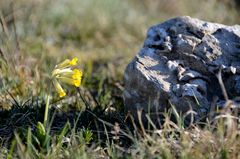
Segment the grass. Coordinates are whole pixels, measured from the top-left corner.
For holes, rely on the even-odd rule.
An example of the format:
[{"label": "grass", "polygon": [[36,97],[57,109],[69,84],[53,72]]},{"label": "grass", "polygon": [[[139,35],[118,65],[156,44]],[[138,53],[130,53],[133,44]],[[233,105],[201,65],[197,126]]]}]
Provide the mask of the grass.
[{"label": "grass", "polygon": [[[32,0],[1,0],[0,5],[0,115],[0,158],[197,158],[239,158],[240,146],[238,117],[234,116],[235,109],[222,110],[217,117],[211,117],[206,123],[184,126],[181,115],[173,109],[163,113],[164,119],[160,130],[149,118],[151,129],[144,128],[140,123],[132,122],[132,117],[125,114],[122,96],[124,86],[123,77],[125,67],[138,52],[142,46],[147,30],[150,26],[176,16],[188,15],[202,19],[232,25],[240,22],[238,8],[230,1],[206,0],[202,1],[188,0],[177,1],[171,0],[145,0],[141,1],[133,0],[79,0],[61,0],[57,1],[49,0],[38,1]],[[51,86],[50,75],[55,65],[64,59],[78,57],[80,61],[80,67],[84,73],[81,89],[68,88],[67,97],[61,100]],[[44,114],[48,94],[50,98],[48,117],[47,123]],[[171,115],[175,115],[176,123],[170,120]]]}]

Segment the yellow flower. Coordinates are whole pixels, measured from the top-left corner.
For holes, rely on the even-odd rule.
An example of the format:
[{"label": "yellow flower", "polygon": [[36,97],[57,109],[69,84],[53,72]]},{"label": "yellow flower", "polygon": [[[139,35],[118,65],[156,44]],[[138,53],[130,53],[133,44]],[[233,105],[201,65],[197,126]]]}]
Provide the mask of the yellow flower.
[{"label": "yellow flower", "polygon": [[75,79],[81,79],[82,75],[82,71],[78,70],[79,69],[74,69],[73,72],[72,78]]},{"label": "yellow flower", "polygon": [[65,92],[58,81],[55,79],[53,79],[53,82],[54,86],[58,93],[60,97],[63,97],[67,94]]},{"label": "yellow flower", "polygon": [[77,65],[78,59],[79,58],[74,57],[76,58],[74,58],[71,60],[67,59],[65,60],[61,63],[55,66],[57,67],[54,67],[60,69],[73,66]]},{"label": "yellow flower", "polygon": [[73,58],[72,60],[67,59],[61,63],[57,65],[56,66],[54,70],[52,71],[52,75],[53,83],[55,88],[59,94],[60,97],[64,97],[66,94],[62,88],[59,82],[64,83],[78,87],[81,85],[82,74],[83,74],[81,70],[77,69],[72,69],[72,66],[78,65],[77,64],[78,59],[77,58]]},{"label": "yellow flower", "polygon": [[77,64],[78,60],[78,58],[74,57],[76,58],[74,58],[70,61],[70,65],[75,66]]}]

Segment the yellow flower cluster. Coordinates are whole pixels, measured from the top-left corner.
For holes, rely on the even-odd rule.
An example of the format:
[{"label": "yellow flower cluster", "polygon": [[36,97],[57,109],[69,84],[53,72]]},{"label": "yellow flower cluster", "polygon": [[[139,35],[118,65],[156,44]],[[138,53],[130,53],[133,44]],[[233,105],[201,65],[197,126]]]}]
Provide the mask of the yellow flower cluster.
[{"label": "yellow flower cluster", "polygon": [[77,65],[78,60],[77,58],[73,58],[72,60],[67,59],[61,63],[55,66],[55,68],[52,72],[52,78],[53,84],[58,93],[60,97],[64,97],[66,94],[61,85],[59,82],[60,82],[76,86],[77,87],[79,87],[81,84],[82,75],[82,71],[78,69],[72,69],[73,66]]}]

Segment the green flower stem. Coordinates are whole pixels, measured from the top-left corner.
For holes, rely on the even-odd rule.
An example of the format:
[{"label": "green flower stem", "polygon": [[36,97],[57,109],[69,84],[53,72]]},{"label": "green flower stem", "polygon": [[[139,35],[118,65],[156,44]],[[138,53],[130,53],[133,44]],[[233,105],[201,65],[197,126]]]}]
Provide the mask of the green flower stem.
[{"label": "green flower stem", "polygon": [[47,102],[45,107],[44,120],[44,126],[46,129],[48,118],[49,104],[50,99],[49,96],[50,95],[47,95]]}]

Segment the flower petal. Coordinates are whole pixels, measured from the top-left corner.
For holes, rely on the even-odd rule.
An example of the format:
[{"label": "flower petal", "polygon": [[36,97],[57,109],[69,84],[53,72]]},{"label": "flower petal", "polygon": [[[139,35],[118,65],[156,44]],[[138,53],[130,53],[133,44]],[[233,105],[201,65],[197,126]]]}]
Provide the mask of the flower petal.
[{"label": "flower petal", "polygon": [[82,71],[77,69],[74,69],[73,72],[72,78],[75,79],[79,80],[80,79],[82,78]]},{"label": "flower petal", "polygon": [[74,58],[70,61],[70,65],[73,66],[77,65],[78,59],[79,58],[74,57],[76,58]]}]

